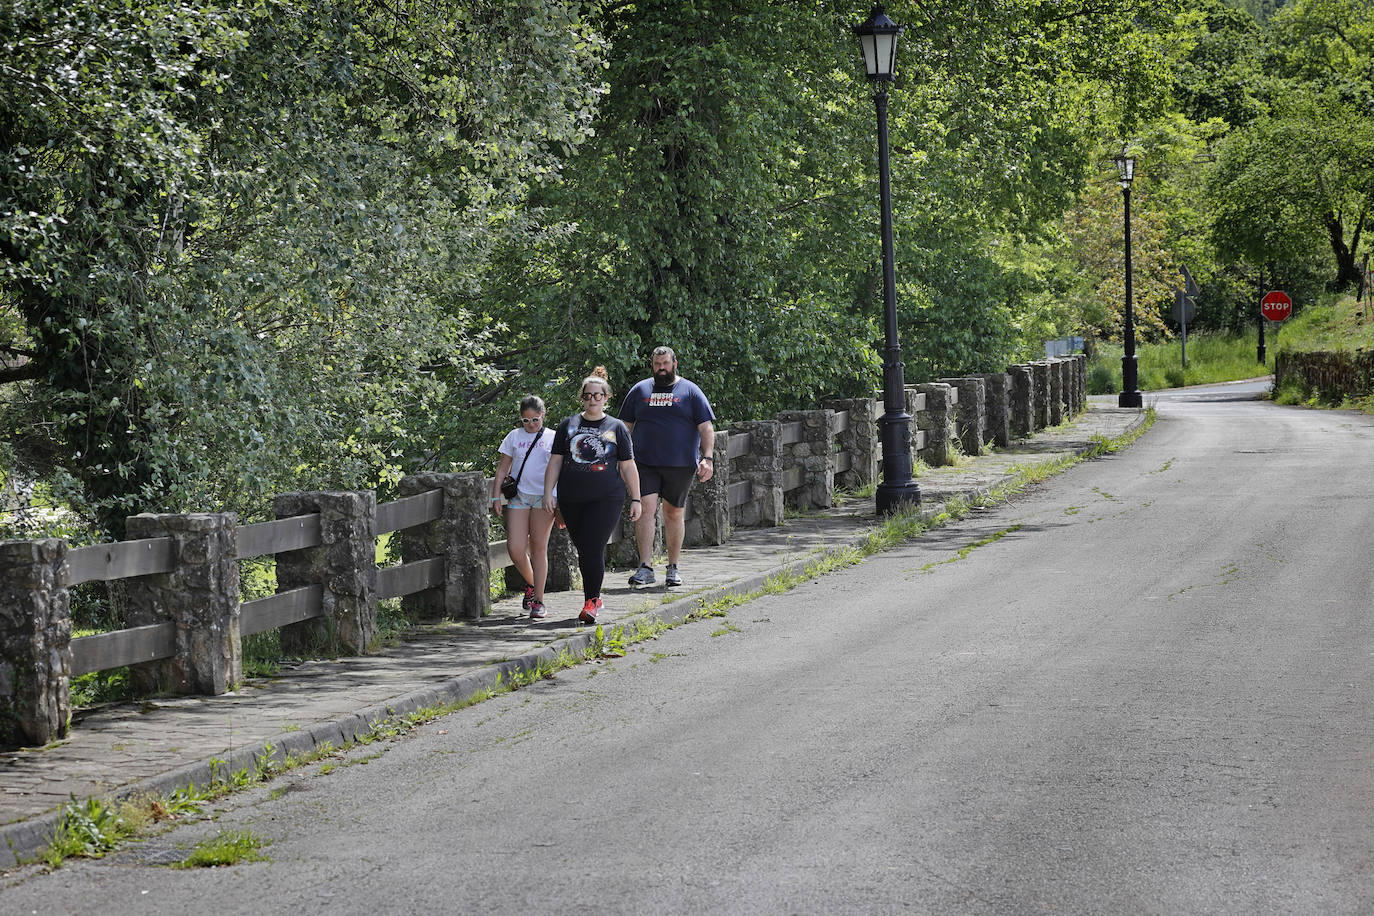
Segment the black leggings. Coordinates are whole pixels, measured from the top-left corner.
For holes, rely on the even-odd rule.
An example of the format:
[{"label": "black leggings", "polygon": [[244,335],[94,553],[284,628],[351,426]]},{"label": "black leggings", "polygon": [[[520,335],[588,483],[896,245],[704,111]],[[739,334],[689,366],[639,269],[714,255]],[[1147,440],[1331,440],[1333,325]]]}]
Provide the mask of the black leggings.
[{"label": "black leggings", "polygon": [[573,544],[577,550],[585,600],[600,597],[605,570],[605,549],[612,533],[622,514],[624,498],[623,494],[618,497],[583,503],[560,502],[559,508]]}]

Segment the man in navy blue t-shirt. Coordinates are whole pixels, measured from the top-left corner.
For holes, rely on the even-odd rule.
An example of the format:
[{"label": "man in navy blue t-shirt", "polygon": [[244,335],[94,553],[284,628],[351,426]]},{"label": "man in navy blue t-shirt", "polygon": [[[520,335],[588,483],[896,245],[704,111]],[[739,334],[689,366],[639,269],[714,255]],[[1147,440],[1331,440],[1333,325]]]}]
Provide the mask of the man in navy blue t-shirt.
[{"label": "man in navy blue t-shirt", "polygon": [[661,345],[652,352],[652,376],[631,387],[622,404],[618,418],[630,428],[641,481],[642,513],[636,523],[636,538],[641,564],[629,581],[633,587],[653,584],[655,576],[651,563],[657,505],[662,502],[668,565],[664,578],[668,587],[683,585],[678,566],[684,536],[686,499],[694,477],[704,482],[712,477],[714,465],[714,413],[705,395],[696,384],[677,375],[677,361],[673,349]]}]

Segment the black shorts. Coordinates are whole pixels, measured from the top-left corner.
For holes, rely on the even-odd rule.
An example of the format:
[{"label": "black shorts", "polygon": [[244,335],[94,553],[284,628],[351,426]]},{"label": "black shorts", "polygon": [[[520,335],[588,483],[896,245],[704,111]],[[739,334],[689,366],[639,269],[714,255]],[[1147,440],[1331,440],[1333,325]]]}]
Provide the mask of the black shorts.
[{"label": "black shorts", "polygon": [[637,465],[640,482],[641,496],[660,494],[662,499],[676,507],[683,508],[696,473],[696,467],[670,467]]}]

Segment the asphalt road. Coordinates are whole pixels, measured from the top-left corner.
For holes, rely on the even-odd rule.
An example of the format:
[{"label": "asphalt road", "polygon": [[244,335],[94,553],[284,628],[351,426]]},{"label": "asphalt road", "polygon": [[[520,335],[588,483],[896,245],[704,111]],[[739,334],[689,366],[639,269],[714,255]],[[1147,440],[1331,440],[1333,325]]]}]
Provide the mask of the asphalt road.
[{"label": "asphalt road", "polygon": [[[1374,417],[1277,407],[1222,390],[1156,396],[1160,421],[1128,451],[1080,466],[1015,500],[839,573],[670,633],[618,660],[585,667],[428,724],[407,740],[357,750],[323,776],[318,765],[232,800],[215,821],[182,827],[101,862],[77,862],[0,890],[0,909],[14,913],[292,912],[671,913],[1374,913],[1374,632],[1367,530],[1374,515]],[[270,841],[268,862],[177,872],[152,865],[223,829],[247,829]]]}]

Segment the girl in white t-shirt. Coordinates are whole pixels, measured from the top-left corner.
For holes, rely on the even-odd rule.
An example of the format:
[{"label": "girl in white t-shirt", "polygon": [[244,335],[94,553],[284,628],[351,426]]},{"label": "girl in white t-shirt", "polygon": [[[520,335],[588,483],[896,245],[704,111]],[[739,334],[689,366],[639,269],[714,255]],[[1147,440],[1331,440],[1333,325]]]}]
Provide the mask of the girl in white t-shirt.
[{"label": "girl in white t-shirt", "polygon": [[507,475],[518,476],[518,493],[505,507],[505,522],[508,552],[511,560],[526,582],[522,604],[532,620],[547,617],[543,602],[548,563],[547,551],[554,515],[542,506],[544,479],[555,431],[543,427],[546,406],[540,397],[529,395],[520,402],[521,426],[506,435],[499,448],[499,463],[495,473],[492,500],[493,511],[499,518],[503,511],[500,483]]}]

